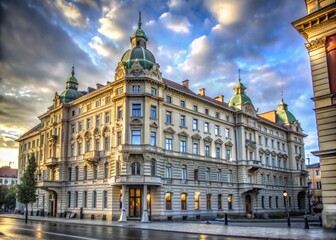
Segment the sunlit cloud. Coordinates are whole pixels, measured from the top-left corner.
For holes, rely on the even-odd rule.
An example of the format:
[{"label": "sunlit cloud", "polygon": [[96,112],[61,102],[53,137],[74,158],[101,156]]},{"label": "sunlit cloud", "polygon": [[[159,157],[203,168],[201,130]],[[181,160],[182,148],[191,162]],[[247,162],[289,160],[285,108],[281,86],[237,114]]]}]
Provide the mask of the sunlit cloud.
[{"label": "sunlit cloud", "polygon": [[206,5],[211,13],[212,13],[218,22],[223,25],[229,25],[234,23],[239,20],[241,12],[241,8],[242,4],[241,1],[226,1],[208,0],[207,2],[206,0]]},{"label": "sunlit cloud", "polygon": [[64,0],[56,0],[55,3],[55,5],[60,11],[69,24],[75,27],[83,27],[89,24],[89,18],[87,18],[84,16],[76,5],[70,2],[68,2]]},{"label": "sunlit cloud", "polygon": [[167,28],[177,33],[188,34],[190,31],[191,24],[187,18],[186,17],[178,16],[174,16],[170,13],[168,12],[164,12],[159,18]]},{"label": "sunlit cloud", "polygon": [[102,40],[99,36],[94,36],[96,37],[93,37],[91,42],[88,45],[93,49],[101,56],[106,57],[110,55],[109,47],[108,49],[104,44]]}]

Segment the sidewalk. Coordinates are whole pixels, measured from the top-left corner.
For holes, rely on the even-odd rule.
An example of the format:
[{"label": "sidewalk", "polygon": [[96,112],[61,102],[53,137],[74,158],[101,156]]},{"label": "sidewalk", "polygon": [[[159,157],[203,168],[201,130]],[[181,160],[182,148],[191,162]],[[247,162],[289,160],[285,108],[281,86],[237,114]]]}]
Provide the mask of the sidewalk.
[{"label": "sidewalk", "polygon": [[[231,237],[236,237],[266,239],[297,239],[301,240],[316,239],[328,239],[332,240],[336,239],[336,231],[332,231],[321,229],[310,229],[288,228],[275,228],[251,227],[246,224],[243,226],[225,226],[221,223],[216,222],[212,222],[212,224],[207,224],[204,221],[200,222],[153,222],[145,223],[133,221],[122,223],[114,221],[89,220],[56,218],[29,216],[29,220],[54,222],[55,223],[83,224],[86,225],[109,226],[129,228],[135,228],[144,229],[165,231],[182,232],[213,235]],[[6,217],[11,218],[24,219],[24,215],[5,214],[1,214],[0,217]]]}]

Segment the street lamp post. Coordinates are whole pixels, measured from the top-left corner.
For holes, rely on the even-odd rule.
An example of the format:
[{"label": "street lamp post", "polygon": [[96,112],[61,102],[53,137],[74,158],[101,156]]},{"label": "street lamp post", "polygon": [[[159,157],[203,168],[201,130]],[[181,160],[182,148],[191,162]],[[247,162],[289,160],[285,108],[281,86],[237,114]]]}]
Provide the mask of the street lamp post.
[{"label": "street lamp post", "polygon": [[283,191],[283,195],[285,199],[285,209],[287,217],[287,224],[289,228],[291,225],[290,220],[290,216],[288,208],[288,193],[287,191]]}]

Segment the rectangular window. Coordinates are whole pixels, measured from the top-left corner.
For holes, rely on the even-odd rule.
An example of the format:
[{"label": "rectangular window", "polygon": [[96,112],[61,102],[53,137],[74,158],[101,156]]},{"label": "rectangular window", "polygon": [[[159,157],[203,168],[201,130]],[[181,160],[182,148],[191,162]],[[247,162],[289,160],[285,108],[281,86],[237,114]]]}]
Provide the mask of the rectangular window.
[{"label": "rectangular window", "polygon": [[180,125],[181,127],[185,127],[185,116],[183,115],[181,115],[180,120]]},{"label": "rectangular window", "polygon": [[132,92],[135,94],[139,94],[140,92],[140,85],[133,85],[132,88]]},{"label": "rectangular window", "polygon": [[319,170],[315,170],[315,175],[317,176],[321,175],[320,174]]},{"label": "rectangular window", "polygon": [[265,137],[265,146],[268,147],[268,138]]},{"label": "rectangular window", "polygon": [[166,98],[166,102],[168,103],[172,103],[172,99],[171,96],[167,95]]},{"label": "rectangular window", "polygon": [[232,210],[233,209],[232,204],[233,206],[232,202],[233,198],[232,200],[233,195],[231,194],[229,194],[228,197],[228,209]]},{"label": "rectangular window", "polygon": [[157,89],[153,87],[151,89],[151,95],[153,96],[157,96]]},{"label": "rectangular window", "polygon": [[166,113],[166,122],[167,124],[171,124],[172,122],[172,112],[168,111]]},{"label": "rectangular window", "polygon": [[172,210],[172,201],[171,203],[172,199],[172,193],[166,193],[165,197],[166,205],[165,203],[166,207],[166,210]]},{"label": "rectangular window", "polygon": [[207,194],[206,197],[206,208],[207,210],[211,210],[211,194]]},{"label": "rectangular window", "polygon": [[101,100],[100,99],[96,101],[96,107],[102,106],[101,105]]},{"label": "rectangular window", "polygon": [[215,113],[215,117],[219,119],[220,118],[220,114],[221,113],[217,112]]},{"label": "rectangular window", "polygon": [[194,180],[197,181],[199,180],[199,170],[198,169],[194,169]]},{"label": "rectangular window", "polygon": [[68,181],[72,181],[72,169],[70,166],[68,169]]},{"label": "rectangular window", "polygon": [[182,193],[181,196],[181,210],[187,210],[187,194],[186,193]]},{"label": "rectangular window", "polygon": [[200,193],[198,192],[196,193],[195,194],[195,210],[199,210],[200,208]]},{"label": "rectangular window", "polygon": [[79,121],[78,124],[78,131],[82,131],[82,121]]},{"label": "rectangular window", "polygon": [[86,121],[86,129],[90,129],[91,127],[91,120],[89,117]]},{"label": "rectangular window", "polygon": [[75,168],[75,181],[78,181],[79,179],[79,169],[77,165]]},{"label": "rectangular window", "polygon": [[285,151],[285,145],[286,144],[282,143],[282,150]]},{"label": "rectangular window", "polygon": [[68,206],[70,209],[71,205],[71,193],[69,190],[68,195]]},{"label": "rectangular window", "polygon": [[166,177],[170,179],[172,178],[172,165],[171,164],[167,164],[166,169]]},{"label": "rectangular window", "polygon": [[231,160],[231,150],[232,149],[228,148],[226,150],[226,160]]},{"label": "rectangular window", "polygon": [[209,157],[210,155],[210,146],[206,145],[205,148],[205,156]]},{"label": "rectangular window", "polygon": [[271,147],[274,148],[274,140],[272,138],[271,143]]},{"label": "rectangular window", "polygon": [[180,103],[180,107],[185,107],[185,101],[181,100]]},{"label": "rectangular window", "polygon": [[205,109],[205,114],[208,115],[209,115],[209,109]]},{"label": "rectangular window", "polygon": [[117,146],[120,146],[122,142],[122,133],[121,132],[117,132]]},{"label": "rectangular window", "polygon": [[199,106],[195,105],[194,104],[193,109],[195,112],[198,112],[198,107]]},{"label": "rectangular window", "polygon": [[108,178],[108,177],[109,173],[108,175],[109,171],[109,165],[110,164],[106,163],[104,165],[104,178]]},{"label": "rectangular window", "polygon": [[87,191],[84,191],[83,194],[82,206],[85,208],[87,207]]},{"label": "rectangular window", "polygon": [[131,144],[137,145],[141,144],[141,130],[132,130],[132,135]]},{"label": "rectangular window", "polygon": [[261,136],[258,136],[258,144],[261,145],[262,145],[262,140]]},{"label": "rectangular window", "polygon": [[78,193],[76,190],[75,195],[75,207],[78,207]]},{"label": "rectangular window", "polygon": [[71,133],[75,133],[75,124],[71,124]]},{"label": "rectangular window", "polygon": [[103,193],[103,208],[107,208],[108,206],[108,193],[109,192],[105,191]]},{"label": "rectangular window", "polygon": [[216,158],[219,159],[221,158],[221,148],[220,147],[216,147]]},{"label": "rectangular window", "polygon": [[110,121],[110,112],[105,112],[105,123],[109,123]]},{"label": "rectangular window", "polygon": [[222,208],[222,194],[218,194],[218,209],[221,210]]},{"label": "rectangular window", "polygon": [[205,171],[205,179],[206,181],[210,181],[210,169],[208,166]]},{"label": "rectangular window", "polygon": [[151,146],[156,146],[156,132],[152,131],[151,132],[151,138],[150,142]]},{"label": "rectangular window", "polygon": [[185,140],[181,140],[180,143],[180,152],[185,153],[186,153],[186,141]]},{"label": "rectangular window", "polygon": [[119,87],[121,88],[116,89],[116,95],[118,95],[123,93],[123,87]]},{"label": "rectangular window", "polygon": [[[123,117],[122,114],[123,116],[122,111],[122,106],[118,106],[117,109],[117,120],[123,119],[121,118]],[[137,107],[133,110],[137,111],[137,108],[140,107],[140,115],[141,113],[141,106],[139,103],[140,106],[135,106]]]},{"label": "rectangular window", "polygon": [[220,135],[220,126],[219,125],[215,125],[215,135],[218,136]]},{"label": "rectangular window", "polygon": [[221,169],[217,169],[217,171],[216,178],[217,182],[222,182],[222,170]]},{"label": "rectangular window", "polygon": [[87,180],[87,166],[84,166],[83,171],[83,180]]},{"label": "rectangular window", "polygon": [[198,130],[198,119],[193,119],[193,130]]},{"label": "rectangular window", "polygon": [[137,104],[132,104],[132,116],[135,117],[140,117],[142,116],[141,109],[141,104],[135,103]]},{"label": "rectangular window", "polygon": [[157,117],[157,110],[156,106],[151,106],[150,114],[150,118],[152,119],[156,119]]},{"label": "rectangular window", "polygon": [[111,101],[111,97],[109,96],[108,95],[105,99],[105,104],[109,104]]},{"label": "rectangular window", "polygon": [[230,138],[230,130],[231,129],[227,128],[225,130],[225,138],[228,139]]},{"label": "rectangular window", "polygon": [[229,170],[228,173],[228,182],[231,183],[233,182],[233,175],[232,170]]},{"label": "rectangular window", "polygon": [[100,115],[96,115],[96,125],[97,127],[100,126],[101,122],[100,119]]},{"label": "rectangular window", "polygon": [[106,151],[110,150],[110,138],[109,137],[105,137],[104,140],[104,150]]},{"label": "rectangular window", "polygon": [[172,139],[170,138],[166,138],[165,141],[165,149],[169,151],[172,151]]},{"label": "rectangular window", "polygon": [[98,169],[97,165],[94,165],[93,168],[93,179],[97,179],[98,173]]},{"label": "rectangular window", "polygon": [[187,178],[187,166],[186,165],[182,165],[181,174],[181,178],[182,180],[186,180]]},{"label": "rectangular window", "polygon": [[96,208],[97,206],[97,192],[95,191],[93,191],[92,196],[92,208]]},{"label": "rectangular window", "polygon": [[193,143],[193,153],[194,155],[198,155],[199,153],[199,147],[198,143]]},{"label": "rectangular window", "polygon": [[209,124],[210,123],[206,122],[204,124],[204,131],[205,133],[209,133]]}]

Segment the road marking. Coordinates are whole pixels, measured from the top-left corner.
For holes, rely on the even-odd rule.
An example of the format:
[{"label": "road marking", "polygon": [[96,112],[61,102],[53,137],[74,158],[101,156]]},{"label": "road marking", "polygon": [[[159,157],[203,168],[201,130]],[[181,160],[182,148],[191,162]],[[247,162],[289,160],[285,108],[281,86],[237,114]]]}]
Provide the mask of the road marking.
[{"label": "road marking", "polygon": [[92,240],[96,240],[98,239],[92,238],[82,237],[80,236],[65,234],[50,232],[48,232],[37,230],[28,229],[24,228],[14,227],[14,228],[28,231],[35,232],[40,232],[42,233],[55,235],[59,236],[70,237],[79,239]]}]

